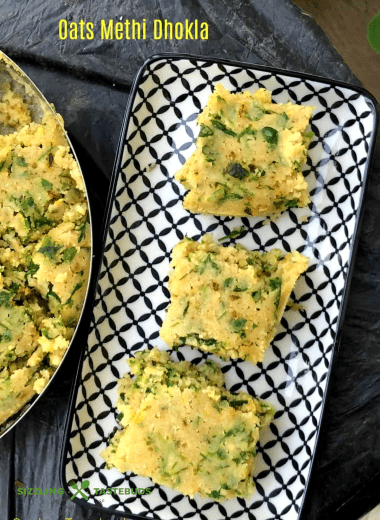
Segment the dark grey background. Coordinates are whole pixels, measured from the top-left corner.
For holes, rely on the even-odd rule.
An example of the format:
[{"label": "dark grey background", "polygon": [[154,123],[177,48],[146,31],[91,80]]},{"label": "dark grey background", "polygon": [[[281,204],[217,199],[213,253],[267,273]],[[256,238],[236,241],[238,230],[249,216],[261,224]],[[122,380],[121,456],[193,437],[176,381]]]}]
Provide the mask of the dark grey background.
[{"label": "dark grey background", "polygon": [[[360,85],[320,29],[289,0],[245,0],[234,2],[223,0],[117,0],[110,2],[99,0],[3,0],[0,7],[0,47],[22,67],[63,116],[86,178],[94,208],[97,253],[100,245],[100,230],[113,163],[125,108],[134,76],[146,58],[157,52],[185,52],[238,60],[316,74]],[[355,520],[380,501],[380,267],[379,262],[380,240],[380,156],[378,143],[365,205],[364,217],[337,363],[333,375],[324,425],[304,511],[304,520]],[[80,354],[86,339],[85,321],[69,355],[48,392],[14,430],[0,441],[0,515],[2,519],[43,520],[72,518],[76,520],[112,520],[113,516],[78,507],[63,496],[18,496],[16,483],[21,482],[28,487],[59,487],[59,458],[69,397]],[[209,22],[209,41],[178,41],[152,40],[150,30],[146,41],[100,41],[100,19],[119,21],[121,17],[141,21],[144,17],[150,27],[155,19],[167,19],[173,22],[196,19]],[[97,32],[94,40],[61,41],[58,36],[59,19],[92,21]]]}]

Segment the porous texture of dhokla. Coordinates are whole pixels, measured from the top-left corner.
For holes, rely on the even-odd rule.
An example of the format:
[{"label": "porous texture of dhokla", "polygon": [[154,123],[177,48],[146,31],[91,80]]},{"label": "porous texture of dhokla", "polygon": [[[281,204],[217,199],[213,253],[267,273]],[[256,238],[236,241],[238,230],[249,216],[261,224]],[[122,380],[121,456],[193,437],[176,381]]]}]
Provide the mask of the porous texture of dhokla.
[{"label": "porous texture of dhokla", "polygon": [[301,167],[306,161],[307,149],[314,132],[306,131],[314,107],[297,105],[291,103],[275,104],[271,102],[271,92],[261,88],[252,94],[247,91],[233,95],[219,83],[211,95],[205,108],[198,118],[200,129],[194,152],[175,176],[189,191],[184,200],[184,207],[193,213],[207,213],[217,215],[244,216],[256,216],[280,213],[290,207],[305,207],[309,201],[307,183],[301,171]]},{"label": "porous texture of dhokla", "polygon": [[154,349],[137,353],[136,357],[128,360],[134,380],[128,375],[119,381],[117,408],[120,412],[119,420],[123,429],[117,432],[101,455],[106,461],[108,467],[115,467],[122,472],[132,471],[139,475],[148,476],[156,483],[168,486],[192,497],[196,494],[219,501],[238,496],[246,497],[254,492],[254,484],[252,477],[256,444],[259,438],[261,428],[270,422],[275,410],[268,404],[258,400],[245,393],[231,394],[223,386],[223,376],[220,368],[213,361],[195,367],[188,362],[176,363],[170,360],[168,353]]},{"label": "porous texture of dhokla", "polygon": [[241,358],[256,363],[262,361],[264,353],[273,338],[291,292],[299,276],[307,268],[308,259],[297,252],[284,254],[278,248],[267,252],[249,251],[240,245],[233,247],[223,247],[214,243],[210,235],[206,235],[200,243],[187,238],[179,242],[173,249],[171,266],[172,270],[169,276],[169,288],[171,295],[171,302],[160,333],[161,338],[172,347],[186,344],[217,355],[223,358]]}]

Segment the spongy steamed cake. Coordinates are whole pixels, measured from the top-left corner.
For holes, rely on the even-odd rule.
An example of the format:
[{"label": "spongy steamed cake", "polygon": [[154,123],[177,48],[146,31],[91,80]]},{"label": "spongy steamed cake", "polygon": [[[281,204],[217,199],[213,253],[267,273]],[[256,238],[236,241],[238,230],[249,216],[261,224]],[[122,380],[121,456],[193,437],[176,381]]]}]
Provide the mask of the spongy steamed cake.
[{"label": "spongy steamed cake", "polygon": [[187,362],[176,363],[170,360],[168,353],[154,349],[135,353],[136,357],[128,360],[133,378],[128,375],[119,381],[117,406],[122,429],[116,433],[101,456],[106,460],[108,468],[115,467],[121,472],[132,471],[138,475],[148,476],[156,483],[168,486],[192,497],[196,494],[219,501],[235,497],[246,497],[253,493],[254,487],[252,476],[256,446],[262,427],[269,423],[275,413],[273,407],[245,393],[232,394],[223,387],[223,377],[220,367],[211,361],[196,367]]},{"label": "spongy steamed cake", "polygon": [[214,353],[223,358],[241,358],[256,363],[262,361],[264,353],[274,336],[291,292],[300,274],[307,269],[308,259],[296,251],[284,254],[279,248],[267,252],[249,251],[240,245],[225,247],[215,244],[210,235],[205,235],[200,243],[187,238],[180,241],[173,249],[171,265],[172,270],[169,275],[169,290],[172,298],[159,336],[172,348],[186,344],[204,351]]},{"label": "spongy steamed cake", "polygon": [[308,129],[313,107],[289,103],[277,104],[271,102],[271,93],[263,88],[253,93],[247,92],[232,94],[219,83],[209,98],[206,106],[198,118],[200,130],[196,143],[196,149],[175,176],[189,191],[184,200],[184,207],[192,212],[234,216],[256,216],[277,214],[291,207],[305,207],[309,201],[307,183],[303,176],[301,169],[306,160],[308,146],[313,135]]}]

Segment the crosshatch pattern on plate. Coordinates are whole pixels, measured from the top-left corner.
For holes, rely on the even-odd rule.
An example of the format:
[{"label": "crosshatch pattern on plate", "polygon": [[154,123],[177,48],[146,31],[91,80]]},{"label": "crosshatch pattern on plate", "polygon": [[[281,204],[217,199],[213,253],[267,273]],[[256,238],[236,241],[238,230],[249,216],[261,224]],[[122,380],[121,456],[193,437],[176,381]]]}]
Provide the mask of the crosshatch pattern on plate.
[{"label": "crosshatch pattern on plate", "polygon": [[[292,520],[298,518],[315,444],[332,356],[354,233],[361,201],[366,164],[374,121],[372,102],[356,91],[315,81],[243,67],[192,59],[161,58],[148,64],[140,79],[130,115],[94,307],[94,313],[75,405],[65,469],[65,481],[86,479],[90,481],[88,505],[95,504],[121,512],[165,519],[182,517],[203,519],[236,518]],[[310,258],[309,268],[297,283],[293,296],[299,307],[286,310],[277,334],[262,363],[257,366],[238,360],[223,363],[216,357],[183,347],[172,358],[197,363],[209,358],[222,364],[228,389],[247,391],[272,403],[278,411],[272,423],[263,433],[255,466],[256,493],[247,499],[234,499],[220,504],[200,498],[191,499],[167,488],[152,484],[149,479],[105,469],[105,463],[99,455],[116,423],[117,380],[127,371],[126,359],[137,350],[156,345],[165,348],[158,335],[170,299],[167,286],[170,251],[185,234],[197,240],[206,233],[212,233],[217,240],[241,224],[246,228],[238,241],[250,249],[266,250],[275,247],[288,251],[296,249]],[[311,201],[308,208],[288,210],[277,219],[217,217],[191,214],[182,208],[184,190],[174,179],[174,174],[194,150],[197,132],[196,119],[218,81],[232,91],[253,90],[262,87],[272,90],[274,102],[291,102],[316,106],[311,127],[315,134],[304,171],[310,189]],[[153,487],[151,495],[94,495],[94,489],[103,487]]]}]

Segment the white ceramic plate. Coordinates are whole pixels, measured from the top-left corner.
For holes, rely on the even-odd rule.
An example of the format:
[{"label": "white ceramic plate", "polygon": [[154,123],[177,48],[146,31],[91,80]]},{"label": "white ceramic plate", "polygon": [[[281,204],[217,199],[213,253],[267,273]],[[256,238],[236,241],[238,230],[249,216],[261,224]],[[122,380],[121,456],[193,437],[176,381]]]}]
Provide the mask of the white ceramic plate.
[{"label": "white ceramic plate", "polygon": [[[368,168],[371,156],[377,117],[373,100],[365,91],[326,79],[245,64],[190,56],[160,55],[148,60],[141,70],[131,93],[116,166],[105,244],[88,344],[78,376],[67,429],[67,440],[62,459],[62,480],[67,493],[74,493],[67,483],[89,480],[89,500],[80,503],[127,515],[138,515],[169,520],[180,517],[200,519],[235,518],[297,520],[300,514],[314,454],[346,297]],[[197,240],[210,231],[217,240],[243,224],[246,230],[238,241],[248,248],[265,250],[275,247],[288,251],[296,249],[311,258],[309,268],[296,285],[293,299],[301,304],[298,310],[286,309],[276,337],[258,367],[242,361],[222,362],[215,356],[209,356],[223,366],[227,389],[247,391],[273,404],[277,411],[273,422],[262,435],[255,468],[256,492],[248,499],[233,499],[220,504],[197,497],[193,500],[165,487],[153,485],[150,479],[106,469],[99,452],[106,447],[107,438],[116,425],[117,380],[127,371],[126,361],[135,351],[156,345],[166,349],[159,337],[159,331],[169,300],[167,281],[171,249],[185,234]],[[273,222],[260,218],[235,218],[194,215],[182,208],[184,190],[174,179],[174,175],[195,148],[196,118],[218,82],[233,91],[254,90],[263,86],[272,91],[274,101],[308,104],[316,107],[311,126],[315,134],[304,171],[310,190],[311,202],[306,209],[292,208]],[[95,495],[95,487],[154,488],[150,495]],[[208,357],[185,346],[173,358],[200,362]]]}]

